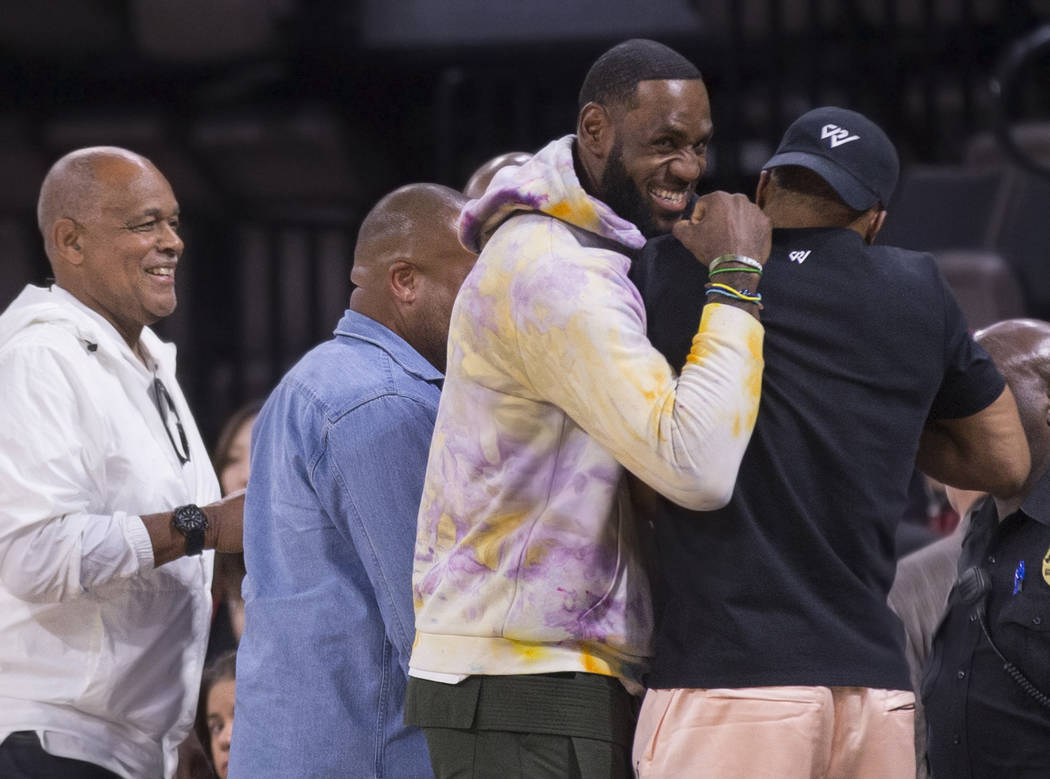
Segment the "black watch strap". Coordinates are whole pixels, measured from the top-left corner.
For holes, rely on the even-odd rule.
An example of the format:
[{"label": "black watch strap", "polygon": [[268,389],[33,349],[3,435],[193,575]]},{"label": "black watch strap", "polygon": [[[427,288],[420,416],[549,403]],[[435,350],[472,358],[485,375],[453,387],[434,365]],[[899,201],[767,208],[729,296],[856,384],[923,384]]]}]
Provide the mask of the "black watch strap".
[{"label": "black watch strap", "polygon": [[209,525],[207,517],[203,511],[195,504],[187,504],[173,509],[173,524],[176,530],[184,536],[186,544],[185,555],[199,555],[204,548],[205,532]]}]

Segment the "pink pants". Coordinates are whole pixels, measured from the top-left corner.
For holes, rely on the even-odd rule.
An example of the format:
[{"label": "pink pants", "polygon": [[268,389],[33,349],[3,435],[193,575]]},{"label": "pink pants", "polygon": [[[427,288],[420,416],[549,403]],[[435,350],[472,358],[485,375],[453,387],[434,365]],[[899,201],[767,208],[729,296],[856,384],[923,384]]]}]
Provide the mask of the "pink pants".
[{"label": "pink pants", "polygon": [[808,687],[796,686],[731,689],[688,689],[648,690],[641,709],[633,746],[633,763],[636,776],[642,779],[910,779],[916,775],[913,736],[914,694],[910,692],[851,687]]}]

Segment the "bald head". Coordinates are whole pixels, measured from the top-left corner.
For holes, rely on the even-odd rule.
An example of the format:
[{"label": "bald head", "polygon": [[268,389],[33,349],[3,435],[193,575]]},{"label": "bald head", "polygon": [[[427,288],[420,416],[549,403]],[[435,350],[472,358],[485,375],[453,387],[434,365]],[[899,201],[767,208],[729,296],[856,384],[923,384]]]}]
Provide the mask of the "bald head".
[{"label": "bald head", "polygon": [[1041,320],[1020,318],[1001,321],[977,332],[975,338],[990,354],[1004,374],[1016,376],[1047,374],[1050,370],[1050,323]]},{"label": "bald head", "polygon": [[976,333],[975,338],[989,353],[1005,377],[1015,398],[1032,456],[1032,471],[1024,490],[1026,495],[1050,465],[1050,323],[1033,319],[1011,319],[994,324]]},{"label": "bald head", "polygon": [[73,151],[56,161],[44,179],[38,203],[38,221],[55,280],[61,287],[107,319],[134,350],[137,346],[141,328],[171,314],[176,307],[175,272],[184,247],[179,234],[179,207],[168,181],[147,158],[119,147],[92,147]]},{"label": "bald head", "polygon": [[482,164],[472,175],[463,189],[464,194],[471,199],[478,198],[484,193],[495,174],[504,167],[522,165],[530,159],[532,155],[524,152],[508,152],[496,156]]},{"label": "bald head", "polygon": [[119,147],[99,146],[79,149],[68,153],[55,162],[46,175],[42,184],[37,206],[37,222],[45,242],[45,250],[54,266],[54,238],[50,231],[56,220],[64,218],[85,222],[98,215],[103,188],[113,185],[115,180],[126,180],[139,171],[157,171],[149,160],[134,152]]},{"label": "bald head", "polygon": [[402,337],[441,371],[445,366],[445,345],[452,303],[460,285],[477,258],[460,244],[456,226],[460,211],[468,199],[460,192],[435,184],[409,184],[383,197],[365,218],[358,233],[351,278],[356,287],[351,297],[350,308],[381,323]]},{"label": "bald head", "polygon": [[[355,285],[366,289],[377,270],[382,274],[385,268],[398,261],[409,261],[421,268],[442,262],[443,251],[459,245],[455,225],[466,198],[460,193],[442,185],[421,183],[406,185],[383,197],[368,214],[360,227],[354,253],[354,262],[351,277]],[[442,251],[434,252],[437,245]]]}]

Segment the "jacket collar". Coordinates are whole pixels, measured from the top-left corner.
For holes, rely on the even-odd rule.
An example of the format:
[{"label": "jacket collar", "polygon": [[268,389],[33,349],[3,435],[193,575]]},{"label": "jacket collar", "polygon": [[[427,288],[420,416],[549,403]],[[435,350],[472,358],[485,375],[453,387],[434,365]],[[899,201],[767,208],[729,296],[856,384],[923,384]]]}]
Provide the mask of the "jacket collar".
[{"label": "jacket collar", "polygon": [[57,305],[73,310],[74,314],[70,319],[79,339],[91,350],[100,349],[107,353],[118,355],[132,364],[138,369],[151,372],[160,366],[172,371],[176,354],[174,344],[165,343],[148,327],[143,326],[139,341],[150,366],[144,366],[118,331],[107,319],[55,283],[48,291]]},{"label": "jacket collar", "polygon": [[383,350],[408,373],[428,382],[441,382],[445,376],[432,365],[407,342],[388,328],[376,321],[355,311],[347,309],[334,331],[334,336],[350,338],[370,343]]},{"label": "jacket collar", "polygon": [[1036,483],[1031,491],[1022,503],[1020,510],[1029,517],[1045,525],[1050,526],[1050,469],[1048,469]]}]

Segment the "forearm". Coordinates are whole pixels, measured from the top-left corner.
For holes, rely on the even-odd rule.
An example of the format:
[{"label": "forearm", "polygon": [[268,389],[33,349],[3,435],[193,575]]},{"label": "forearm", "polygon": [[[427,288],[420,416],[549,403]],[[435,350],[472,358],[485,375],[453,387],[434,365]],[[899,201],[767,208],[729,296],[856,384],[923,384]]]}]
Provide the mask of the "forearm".
[{"label": "forearm", "polygon": [[[731,494],[739,464],[753,429],[761,386],[763,330],[754,319],[722,304],[705,305],[700,325],[681,375],[677,377],[640,332],[634,340],[623,334],[620,348],[599,356],[574,360],[569,372],[546,356],[572,353],[568,344],[550,344],[543,351],[546,368],[542,376],[551,402],[561,408],[629,470],[667,498],[692,509],[711,509],[725,504]],[[587,340],[599,344],[598,334]]]},{"label": "forearm", "polygon": [[672,414],[659,414],[653,457],[648,470],[643,463],[638,471],[624,463],[654,489],[680,505],[698,510],[721,508],[731,496],[739,466],[750,439],[757,416],[763,366],[762,352],[764,333],[760,326],[719,303],[706,305],[698,332],[674,390]]},{"label": "forearm", "polygon": [[[672,500],[696,509],[722,505],[731,493],[739,463],[754,424],[761,386],[763,329],[752,313],[721,301],[722,297],[696,295],[695,305],[701,319],[687,364],[671,366],[646,337],[645,319],[636,290],[608,268],[609,264],[588,256],[572,261],[538,263],[529,270],[536,276],[519,285],[510,300],[513,329],[495,348],[500,352],[501,370],[524,381],[529,399],[540,400],[561,411],[635,475]],[[468,333],[462,340],[463,366],[487,365],[485,358],[473,359],[470,352],[483,344]],[[554,282],[579,291],[571,297],[553,298],[547,293]]]},{"label": "forearm", "polygon": [[152,566],[150,542],[137,516],[118,512],[112,515],[70,514],[31,524],[5,532],[0,559],[0,578],[8,590],[21,599],[31,602],[57,602],[78,597],[96,587],[133,576]]},{"label": "forearm", "polygon": [[[243,551],[242,534],[244,491],[240,490],[217,502],[200,507],[208,520],[204,533],[204,548],[230,553]],[[151,542],[154,568],[183,556],[186,549],[186,537],[174,527],[172,510],[140,517]]]},{"label": "forearm", "polygon": [[985,409],[969,417],[959,419],[937,420],[927,424],[920,439],[917,461],[919,469],[946,484],[963,489],[982,491],[997,495],[1010,495],[1018,491],[1027,477],[1030,466],[1030,455],[1026,438],[1018,416],[1013,396],[1007,386],[997,399]]},{"label": "forearm", "polygon": [[1016,491],[1023,482],[1017,475],[1023,471],[1027,473],[1027,444],[1023,443],[1012,450],[999,448],[999,457],[991,453],[998,448],[993,445],[986,447],[971,447],[944,430],[927,428],[922,435],[916,461],[917,468],[925,474],[945,484],[959,489],[999,495],[1009,495]]}]

